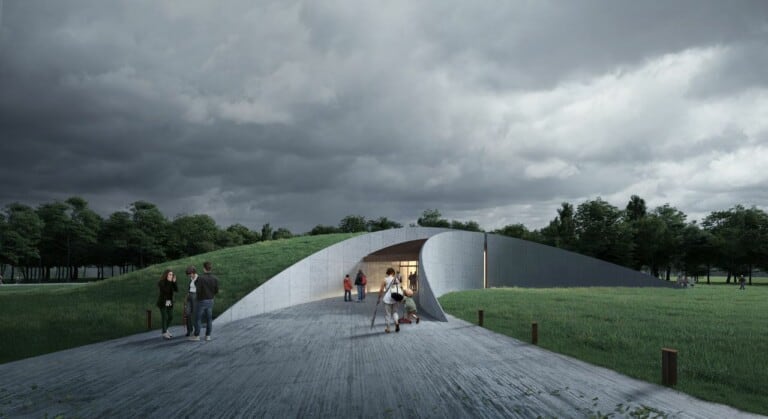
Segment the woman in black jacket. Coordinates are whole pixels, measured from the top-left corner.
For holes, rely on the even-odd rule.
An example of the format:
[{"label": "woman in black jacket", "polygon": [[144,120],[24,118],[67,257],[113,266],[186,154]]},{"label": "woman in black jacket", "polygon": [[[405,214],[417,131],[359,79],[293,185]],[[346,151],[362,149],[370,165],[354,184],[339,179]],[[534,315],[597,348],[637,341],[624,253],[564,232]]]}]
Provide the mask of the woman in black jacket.
[{"label": "woman in black jacket", "polygon": [[170,269],[166,269],[163,273],[161,278],[158,282],[159,294],[157,302],[157,305],[160,310],[162,322],[162,338],[171,340],[172,336],[168,330],[172,320],[173,314],[173,293],[178,291],[175,274]]}]

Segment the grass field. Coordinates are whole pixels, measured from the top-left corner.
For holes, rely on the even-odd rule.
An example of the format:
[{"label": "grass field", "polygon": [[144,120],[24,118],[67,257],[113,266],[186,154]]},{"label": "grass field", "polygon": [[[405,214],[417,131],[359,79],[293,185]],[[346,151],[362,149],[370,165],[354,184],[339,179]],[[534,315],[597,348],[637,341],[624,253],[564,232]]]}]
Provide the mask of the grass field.
[{"label": "grass field", "polygon": [[169,267],[178,275],[180,291],[176,298],[174,313],[174,324],[181,324],[184,290],[188,280],[184,275],[185,266],[193,263],[201,273],[204,259],[213,262],[213,271],[220,279],[220,292],[216,299],[214,314],[218,315],[268,279],[300,260],[324,248],[353,236],[353,234],[332,234],[263,242],[219,251],[154,266],[98,282],[72,285],[0,285],[0,305],[3,309],[3,318],[0,324],[0,364],[11,361],[146,331],[146,310],[151,308],[154,328],[159,328],[159,313],[155,305],[158,293],[157,283],[163,270]]},{"label": "grass field", "polygon": [[768,286],[752,286],[740,292],[735,285],[704,285],[700,284],[693,288],[681,289],[626,288],[492,289],[452,293],[439,298],[443,308],[452,315],[477,324],[479,308],[484,310],[484,326],[494,331],[529,342],[531,338],[531,322],[538,322],[539,346],[623,373],[629,376],[656,383],[661,382],[661,347],[678,349],[678,389],[699,398],[730,405],[747,411],[768,414],[768,303]]}]

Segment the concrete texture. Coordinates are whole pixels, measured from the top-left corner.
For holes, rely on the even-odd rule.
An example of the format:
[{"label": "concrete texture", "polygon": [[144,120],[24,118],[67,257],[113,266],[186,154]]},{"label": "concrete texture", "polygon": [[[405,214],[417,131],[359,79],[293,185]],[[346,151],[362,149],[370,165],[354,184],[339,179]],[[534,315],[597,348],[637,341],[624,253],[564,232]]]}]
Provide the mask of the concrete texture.
[{"label": "concrete texture", "polygon": [[[237,418],[244,417],[401,418],[534,418],[538,417],[585,418],[609,414],[615,417],[717,418],[760,418],[723,405],[705,402],[664,387],[640,381],[529,345],[448,316],[448,322],[423,321],[419,324],[403,325],[401,333],[385,334],[381,311],[373,330],[369,322],[375,306],[374,298],[362,303],[347,303],[338,298],[313,302],[215,326],[212,342],[187,342],[183,337],[164,342],[158,330],[21,361],[0,365],[0,417],[21,418],[65,417],[100,418]],[[171,331],[180,334],[181,326],[173,326]]]},{"label": "concrete texture", "polygon": [[423,245],[420,257],[420,306],[422,310],[439,320],[445,321],[446,317],[437,299],[448,292],[474,289],[480,289],[484,288],[483,271],[484,233],[457,231],[449,231],[432,237]]},{"label": "concrete texture", "polygon": [[514,238],[488,234],[487,239],[488,270],[487,275],[489,287],[513,286],[524,287],[586,287],[590,286],[653,287],[675,287],[672,283],[658,279],[650,275],[597,259],[553,247]]}]

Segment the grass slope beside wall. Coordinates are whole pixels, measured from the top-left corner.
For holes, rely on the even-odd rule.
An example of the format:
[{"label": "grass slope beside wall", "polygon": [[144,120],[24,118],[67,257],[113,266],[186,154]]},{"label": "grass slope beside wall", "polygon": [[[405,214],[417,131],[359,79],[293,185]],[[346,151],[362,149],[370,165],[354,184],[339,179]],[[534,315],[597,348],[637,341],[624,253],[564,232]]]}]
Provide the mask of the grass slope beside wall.
[{"label": "grass slope beside wall", "polygon": [[443,308],[452,315],[476,324],[479,309],[484,309],[484,327],[529,343],[531,338],[531,322],[538,322],[539,346],[650,382],[661,383],[661,347],[678,349],[678,384],[675,388],[696,397],[763,414],[768,414],[768,296],[768,286],[752,286],[741,292],[736,285],[698,285],[693,288],[681,289],[643,288],[493,289],[452,293],[439,298]]},{"label": "grass slope beside wall", "polygon": [[331,234],[262,242],[218,251],[152,266],[142,270],[97,282],[74,285],[0,286],[0,305],[3,309],[3,318],[0,324],[0,364],[11,361],[146,331],[146,309],[152,309],[153,329],[159,329],[160,315],[155,305],[158,294],[157,283],[164,269],[169,268],[176,272],[179,288],[175,301],[173,325],[181,325],[183,304],[189,280],[183,273],[187,265],[195,265],[201,273],[204,260],[213,262],[213,272],[220,280],[220,292],[216,299],[214,315],[218,315],[270,278],[304,258],[320,250],[351,237],[356,234]]}]

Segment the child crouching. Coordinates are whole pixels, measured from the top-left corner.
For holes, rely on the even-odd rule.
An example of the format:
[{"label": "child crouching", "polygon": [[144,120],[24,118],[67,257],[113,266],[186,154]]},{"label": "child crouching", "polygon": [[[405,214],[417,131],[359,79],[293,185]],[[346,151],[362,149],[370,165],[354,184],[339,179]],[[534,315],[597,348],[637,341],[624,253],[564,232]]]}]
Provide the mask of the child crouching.
[{"label": "child crouching", "polygon": [[414,292],[410,289],[405,289],[404,295],[405,312],[406,310],[405,318],[410,319],[415,319],[415,322],[418,324],[420,320],[419,316],[417,314],[417,309],[415,300],[413,298]]}]

